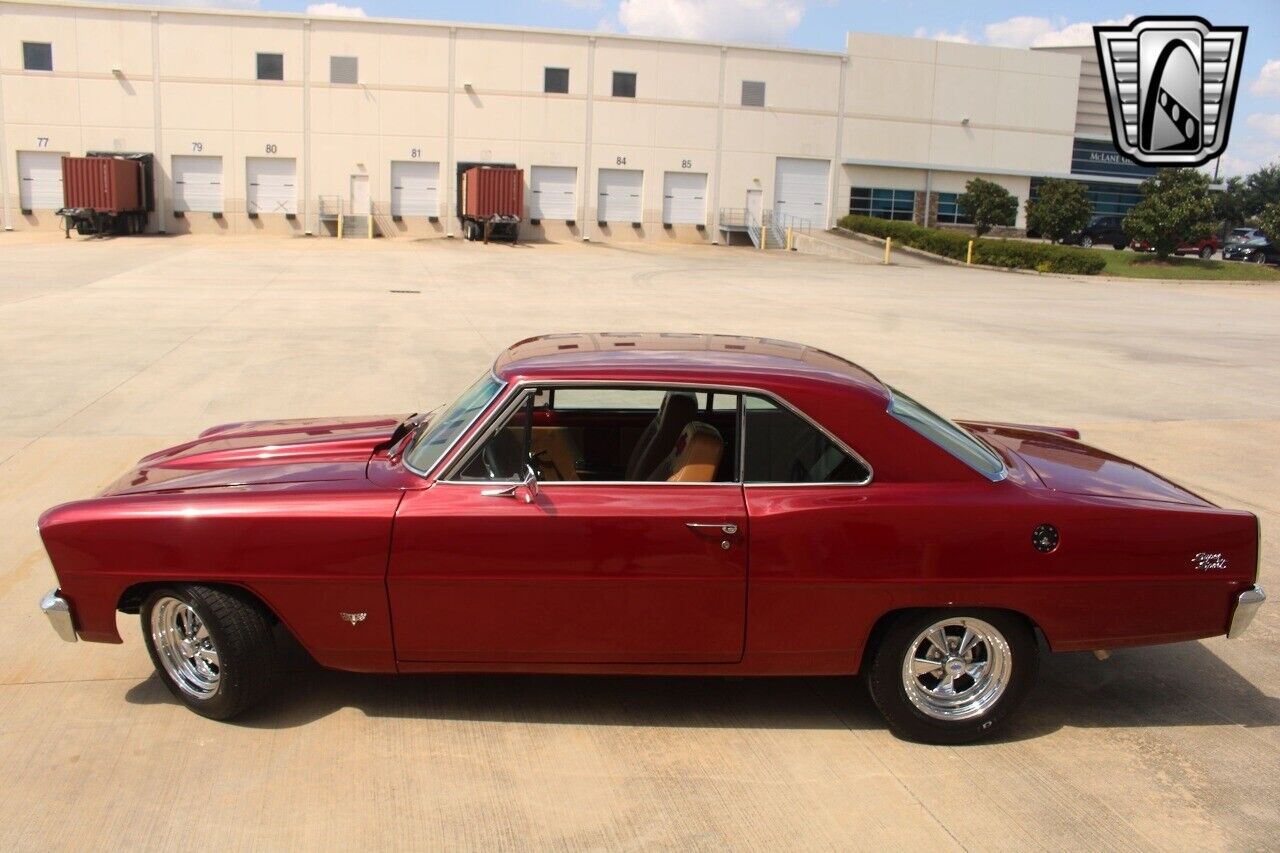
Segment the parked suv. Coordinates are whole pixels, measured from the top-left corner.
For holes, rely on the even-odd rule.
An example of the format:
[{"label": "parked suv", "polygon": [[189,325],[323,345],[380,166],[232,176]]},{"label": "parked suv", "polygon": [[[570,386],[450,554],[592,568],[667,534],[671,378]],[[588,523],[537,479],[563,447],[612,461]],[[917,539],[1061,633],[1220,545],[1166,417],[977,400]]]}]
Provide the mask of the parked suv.
[{"label": "parked suv", "polygon": [[1084,229],[1067,237],[1063,242],[1089,248],[1096,244],[1103,245],[1109,245],[1118,250],[1122,250],[1128,243],[1128,239],[1122,228],[1123,217],[1119,215],[1095,215]]}]

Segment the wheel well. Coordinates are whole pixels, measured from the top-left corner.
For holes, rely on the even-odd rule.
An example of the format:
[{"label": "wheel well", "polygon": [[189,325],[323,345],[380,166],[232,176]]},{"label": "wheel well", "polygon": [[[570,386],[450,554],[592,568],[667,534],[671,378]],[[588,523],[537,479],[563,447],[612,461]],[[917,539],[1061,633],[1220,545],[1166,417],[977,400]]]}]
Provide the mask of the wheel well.
[{"label": "wheel well", "polygon": [[[169,586],[177,586],[193,583],[189,581],[149,581],[131,585],[124,590],[119,597],[116,609],[120,612],[135,615],[139,613],[142,604],[154,589]],[[221,590],[248,600],[258,605],[267,615],[273,624],[280,621],[269,605],[247,588],[233,584],[201,582],[201,585]]]},{"label": "wheel well", "polygon": [[[879,617],[868,634],[861,653],[859,672],[865,672],[871,657],[884,635],[896,619],[904,615],[930,610],[945,610],[957,608],[935,608],[914,607],[910,608],[902,608],[886,612]],[[1045,645],[1044,633],[1034,620],[1022,612],[1008,608],[992,607],[977,607],[977,609],[998,611],[1023,620],[1033,632],[1038,645]]]}]

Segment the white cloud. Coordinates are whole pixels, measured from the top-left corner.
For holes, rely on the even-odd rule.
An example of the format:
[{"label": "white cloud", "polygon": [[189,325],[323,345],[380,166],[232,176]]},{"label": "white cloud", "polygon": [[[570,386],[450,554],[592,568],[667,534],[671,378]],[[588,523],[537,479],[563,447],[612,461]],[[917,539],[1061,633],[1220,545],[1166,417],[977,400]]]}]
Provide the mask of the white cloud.
[{"label": "white cloud", "polygon": [[1099,25],[1126,25],[1135,18],[1131,14],[1117,20],[1067,22],[1064,18],[1053,19],[1033,16],[1018,16],[1002,21],[989,24],[984,27],[985,42],[995,45],[1022,48],[1032,47],[1091,45],[1094,41],[1093,27]]},{"label": "white cloud", "polygon": [[624,30],[631,34],[723,41],[735,41],[761,43],[782,43],[803,18],[806,4],[805,0],[620,0],[617,17]]},{"label": "white cloud", "polygon": [[1255,95],[1264,96],[1269,95],[1280,96],[1280,59],[1272,59],[1265,63],[1257,79],[1250,84],[1250,92]]},{"label": "white cloud", "polygon": [[1266,138],[1280,144],[1280,114],[1251,114],[1246,120],[1246,126]]},{"label": "white cloud", "polygon": [[360,6],[347,6],[332,2],[311,4],[306,7],[305,14],[312,16],[343,17],[350,17],[359,18],[366,17],[365,11]]},{"label": "white cloud", "polygon": [[914,32],[914,36],[918,38],[924,38],[942,41],[961,43],[971,43],[972,39],[962,27],[959,31],[951,32],[943,30],[930,31],[923,27],[918,27]]}]

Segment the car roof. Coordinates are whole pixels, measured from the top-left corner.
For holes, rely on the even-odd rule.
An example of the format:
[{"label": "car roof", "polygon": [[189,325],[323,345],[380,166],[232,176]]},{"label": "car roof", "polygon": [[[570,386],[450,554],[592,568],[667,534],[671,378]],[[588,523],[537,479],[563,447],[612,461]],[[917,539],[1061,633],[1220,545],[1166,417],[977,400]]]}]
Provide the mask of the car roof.
[{"label": "car roof", "polygon": [[784,377],[810,380],[862,389],[879,397],[888,397],[888,389],[870,372],[848,360],[816,348],[792,342],[759,337],[710,334],[668,333],[621,333],[602,332],[541,335],[519,341],[498,355],[492,372],[502,381],[551,379],[634,380],[679,378],[711,384],[733,384],[747,377]]}]

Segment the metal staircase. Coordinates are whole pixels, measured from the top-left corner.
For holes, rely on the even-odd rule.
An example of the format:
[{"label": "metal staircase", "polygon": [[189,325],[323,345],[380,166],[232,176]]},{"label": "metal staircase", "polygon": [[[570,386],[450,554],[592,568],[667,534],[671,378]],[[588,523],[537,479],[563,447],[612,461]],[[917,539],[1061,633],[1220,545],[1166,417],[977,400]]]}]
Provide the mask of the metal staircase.
[{"label": "metal staircase", "polygon": [[371,238],[375,233],[374,219],[371,212],[357,213],[347,210],[347,202],[340,196],[331,195],[318,197],[316,234],[350,239]]},{"label": "metal staircase", "polygon": [[786,227],[802,226],[804,231],[809,231],[808,221],[796,220],[790,216],[775,217],[771,211],[763,211],[759,218],[750,210],[743,208],[721,208],[719,229],[728,241],[730,235],[737,233],[745,233],[756,248],[769,249],[782,249],[786,244]]}]

